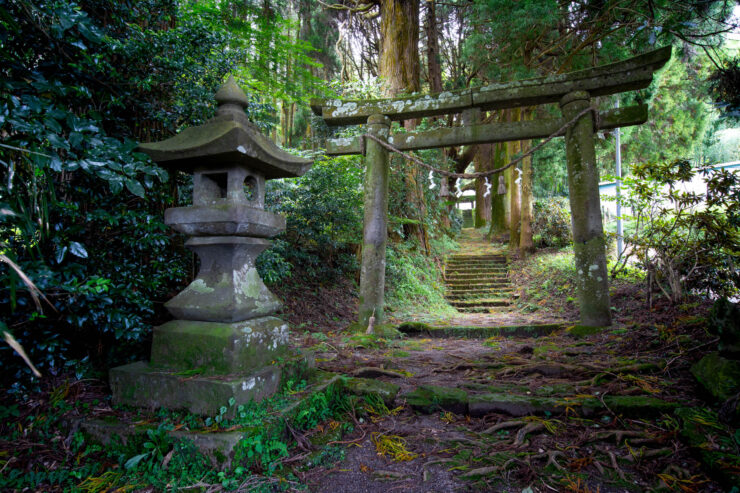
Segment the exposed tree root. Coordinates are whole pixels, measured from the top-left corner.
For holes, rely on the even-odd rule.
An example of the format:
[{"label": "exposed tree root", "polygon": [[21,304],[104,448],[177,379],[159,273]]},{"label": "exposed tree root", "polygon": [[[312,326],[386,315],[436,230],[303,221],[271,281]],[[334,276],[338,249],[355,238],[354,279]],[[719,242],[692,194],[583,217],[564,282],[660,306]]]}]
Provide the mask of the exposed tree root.
[{"label": "exposed tree root", "polygon": [[542,430],[546,427],[542,422],[529,422],[522,428],[517,432],[516,438],[512,445],[515,447],[520,447],[524,444],[527,434]]},{"label": "exposed tree root", "polygon": [[511,420],[507,421],[501,422],[487,429],[482,432],[484,434],[491,434],[503,429],[506,429],[524,425],[528,422],[521,420]]},{"label": "exposed tree root", "polygon": [[381,368],[377,367],[362,367],[352,372],[352,375],[356,377],[371,378],[375,378],[380,376],[384,376],[394,378],[401,378],[405,376],[400,373],[394,371]]},{"label": "exposed tree root", "polygon": [[557,457],[561,457],[566,460],[568,458],[562,452],[558,451],[551,451],[547,453],[548,459],[545,468],[549,465],[553,465],[557,469],[560,471],[566,470],[557,462]]},{"label": "exposed tree root", "polygon": [[635,453],[630,453],[629,455],[622,457],[623,460],[631,462],[635,462],[646,458],[650,458],[673,454],[675,451],[670,448],[662,448],[658,449],[651,449],[647,450],[641,449]]},{"label": "exposed tree root", "polygon": [[538,373],[544,376],[552,377],[556,377],[564,375],[573,375],[583,373],[583,368],[573,365],[557,363],[543,363],[528,364],[516,367],[507,367],[495,374],[499,377],[506,377],[512,375],[525,375]]},{"label": "exposed tree root", "polygon": [[626,481],[626,478],[623,471],[619,468],[616,457],[614,453],[610,451],[606,451],[607,455],[609,456],[612,467],[617,473],[622,481]]},{"label": "exposed tree root", "polygon": [[613,437],[617,445],[621,444],[626,438],[649,438],[648,434],[639,431],[627,430],[607,430],[593,434],[587,441],[589,442],[598,441],[605,441]]}]

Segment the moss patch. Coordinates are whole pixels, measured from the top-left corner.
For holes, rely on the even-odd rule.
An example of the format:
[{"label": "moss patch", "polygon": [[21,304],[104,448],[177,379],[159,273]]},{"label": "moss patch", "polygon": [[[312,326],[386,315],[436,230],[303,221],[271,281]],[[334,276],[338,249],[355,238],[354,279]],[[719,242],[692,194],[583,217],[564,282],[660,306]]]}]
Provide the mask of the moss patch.
[{"label": "moss patch", "polygon": [[453,388],[428,385],[423,385],[404,395],[408,404],[413,408],[421,412],[430,413],[441,409],[442,410],[463,414],[467,412],[468,404],[468,395],[464,390]]},{"label": "moss patch", "polygon": [[725,401],[735,394],[740,390],[740,362],[723,358],[719,353],[715,352],[706,355],[698,362],[691,367],[691,372],[701,385],[716,399],[720,401]]},{"label": "moss patch", "polygon": [[580,338],[592,335],[598,334],[604,331],[604,327],[600,327],[583,325],[575,325],[567,328],[566,331],[567,334],[575,338]]}]

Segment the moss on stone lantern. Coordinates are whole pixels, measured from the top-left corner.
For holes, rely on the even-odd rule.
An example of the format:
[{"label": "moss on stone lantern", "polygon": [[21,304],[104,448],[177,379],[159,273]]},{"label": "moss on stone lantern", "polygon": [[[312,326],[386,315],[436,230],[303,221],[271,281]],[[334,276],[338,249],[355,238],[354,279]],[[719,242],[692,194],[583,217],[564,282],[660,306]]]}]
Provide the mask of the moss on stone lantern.
[{"label": "moss on stone lantern", "polygon": [[[115,402],[148,407],[184,408],[196,413],[211,414],[230,401],[240,403],[270,395],[278,388],[279,372],[271,362],[287,353],[288,325],[274,315],[282,305],[263,283],[256,269],[256,258],[270,243],[268,239],[285,230],[285,218],[264,210],[265,183],[267,179],[301,176],[310,168],[311,162],[281,150],[249,121],[244,111],[249,101],[231,76],[214,97],[219,105],[216,116],[203,125],[186,129],[177,135],[161,142],[143,144],[138,148],[167,170],[193,173],[193,206],[166,209],[164,221],[174,229],[191,237],[186,243],[200,258],[200,270],[194,281],[165,305],[175,319],[154,329],[150,363],[136,363],[112,369],[110,377]],[[184,371],[197,372],[201,377],[184,382],[175,375]]]}]

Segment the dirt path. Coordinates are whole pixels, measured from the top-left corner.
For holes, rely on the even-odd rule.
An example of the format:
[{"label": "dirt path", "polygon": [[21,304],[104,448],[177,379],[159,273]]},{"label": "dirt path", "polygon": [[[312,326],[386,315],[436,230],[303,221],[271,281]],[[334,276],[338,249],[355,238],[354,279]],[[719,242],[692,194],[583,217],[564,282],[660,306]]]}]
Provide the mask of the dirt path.
[{"label": "dirt path", "polygon": [[[682,422],[707,420],[692,414],[703,405],[696,397],[696,385],[688,370],[692,357],[689,348],[699,346],[705,336],[699,324],[689,319],[670,327],[616,327],[594,334],[582,333],[553,316],[519,314],[512,310],[460,315],[448,321],[433,320],[438,327],[479,327],[475,329],[426,330],[411,325],[409,337],[394,340],[336,336],[317,346],[318,368],[333,373],[367,376],[398,386],[398,393],[386,416],[358,424],[354,433],[342,439],[343,457],[331,466],[310,469],[303,478],[313,492],[440,492],[463,491],[540,492],[550,491],[599,492],[644,491],[661,487],[669,491],[722,491],[681,438]],[[493,248],[469,234],[461,249],[477,255],[491,254]],[[525,326],[555,321],[562,325],[535,330]],[[497,334],[497,327],[518,325],[522,328]],[[372,369],[382,369],[382,375],[373,375]]]}]

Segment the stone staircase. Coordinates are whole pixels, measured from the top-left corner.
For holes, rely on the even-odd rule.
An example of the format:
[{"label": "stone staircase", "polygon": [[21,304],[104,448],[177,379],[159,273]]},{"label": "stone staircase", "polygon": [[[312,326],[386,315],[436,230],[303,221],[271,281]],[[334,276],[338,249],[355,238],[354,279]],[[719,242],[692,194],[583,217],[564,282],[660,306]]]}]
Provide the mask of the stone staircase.
[{"label": "stone staircase", "polygon": [[504,310],[510,306],[512,299],[516,296],[513,287],[508,278],[508,266],[506,257],[501,254],[459,254],[448,257],[445,269],[445,281],[447,289],[447,299],[458,311],[468,313],[485,313]]}]

